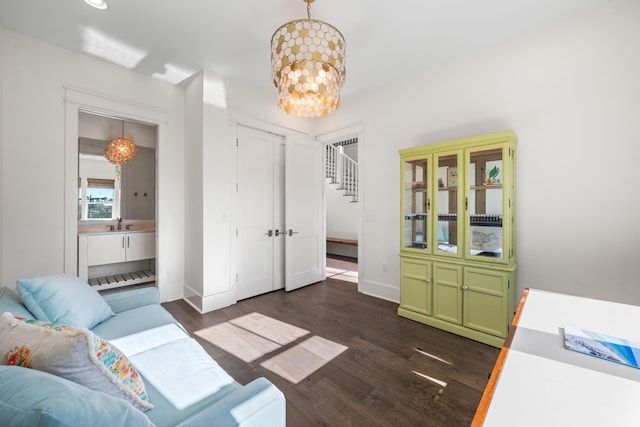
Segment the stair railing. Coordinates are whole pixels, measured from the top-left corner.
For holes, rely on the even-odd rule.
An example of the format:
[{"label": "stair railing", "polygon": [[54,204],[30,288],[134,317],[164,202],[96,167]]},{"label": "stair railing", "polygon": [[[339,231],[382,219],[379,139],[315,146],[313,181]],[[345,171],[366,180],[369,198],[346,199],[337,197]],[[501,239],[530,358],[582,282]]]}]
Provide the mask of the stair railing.
[{"label": "stair railing", "polygon": [[344,195],[352,198],[352,202],[357,202],[358,198],[358,163],[345,154],[342,146],[336,146],[328,144],[325,151],[326,155],[325,163],[326,173],[326,177],[330,179],[330,184],[337,184],[337,190],[344,190]]}]

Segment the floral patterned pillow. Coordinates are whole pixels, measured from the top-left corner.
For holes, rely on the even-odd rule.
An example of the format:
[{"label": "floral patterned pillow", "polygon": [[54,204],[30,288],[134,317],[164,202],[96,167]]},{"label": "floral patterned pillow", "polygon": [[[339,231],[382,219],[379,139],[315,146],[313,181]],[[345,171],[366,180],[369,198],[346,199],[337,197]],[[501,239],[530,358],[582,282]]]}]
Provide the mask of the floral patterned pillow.
[{"label": "floral patterned pillow", "polygon": [[143,411],[150,409],[154,406],[149,403],[143,380],[137,371],[122,352],[87,329],[78,329],[68,326],[41,321],[16,317],[9,313],[4,313],[0,319],[0,364],[13,365],[44,371],[72,381],[91,389],[124,399]]}]

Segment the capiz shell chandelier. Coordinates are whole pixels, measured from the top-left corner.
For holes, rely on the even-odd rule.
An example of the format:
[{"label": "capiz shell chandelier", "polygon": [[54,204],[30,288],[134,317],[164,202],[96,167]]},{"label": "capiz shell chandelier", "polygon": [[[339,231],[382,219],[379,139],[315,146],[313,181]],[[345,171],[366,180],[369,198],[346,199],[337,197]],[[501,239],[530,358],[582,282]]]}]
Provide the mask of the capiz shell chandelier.
[{"label": "capiz shell chandelier", "polygon": [[124,137],[124,121],[122,121],[122,136],[112,139],[105,149],[104,154],[105,158],[116,165],[121,165],[126,163],[136,155],[137,151],[137,147],[133,141]]},{"label": "capiz shell chandelier", "polygon": [[302,117],[313,117],[324,116],[338,108],[340,103],[340,90],[345,80],[345,41],[341,32],[331,25],[322,21],[311,19],[310,8],[314,0],[303,0],[307,5],[307,19],[295,20],[284,24],[276,30],[272,37],[271,48],[272,76],[274,85],[278,88],[279,96],[278,105],[284,112]]}]

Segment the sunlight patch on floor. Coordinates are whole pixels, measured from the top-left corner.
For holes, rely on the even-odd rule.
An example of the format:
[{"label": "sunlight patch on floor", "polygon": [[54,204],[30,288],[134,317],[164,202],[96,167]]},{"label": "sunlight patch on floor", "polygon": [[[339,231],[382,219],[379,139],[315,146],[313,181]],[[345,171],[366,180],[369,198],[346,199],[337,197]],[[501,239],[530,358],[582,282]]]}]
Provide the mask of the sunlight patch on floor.
[{"label": "sunlight patch on floor", "polygon": [[[420,377],[429,381],[443,388],[443,389],[447,387],[447,382],[444,381],[417,371],[413,370],[412,372]],[[422,355],[430,358],[436,361],[452,366],[453,363],[439,357],[430,353],[426,352],[419,348],[413,348],[416,352]],[[440,390],[441,393],[444,390]]]},{"label": "sunlight patch on floor", "polygon": [[354,283],[358,283],[358,266],[357,262],[341,259],[337,259],[327,256],[326,263],[326,277],[332,279]]},{"label": "sunlight patch on floor", "polygon": [[334,267],[326,267],[326,277],[328,278],[355,283],[358,283],[358,271],[352,271]]},{"label": "sunlight patch on floor", "polygon": [[431,382],[444,388],[447,386],[447,382],[440,380],[422,373],[415,371],[411,371],[415,374]]},{"label": "sunlight patch on floor", "polygon": [[428,357],[443,363],[450,365],[452,365],[452,362],[447,361],[432,354],[426,352],[418,348],[414,348],[414,350],[420,354],[424,355]]},{"label": "sunlight patch on floor", "polygon": [[297,339],[309,334],[309,331],[261,314],[255,312],[234,319],[229,321],[230,323],[281,345],[285,345],[295,341]]},{"label": "sunlight patch on floor", "polygon": [[347,270],[341,268],[329,267],[327,265],[326,270],[326,276],[329,277],[340,274],[345,273]]},{"label": "sunlight patch on floor", "polygon": [[349,348],[318,336],[314,336],[301,343],[285,351],[262,363],[260,365],[293,383],[297,384],[340,354]]},{"label": "sunlight patch on floor", "polygon": [[358,272],[356,271],[345,271],[345,272],[331,276],[332,279],[344,281],[354,283],[358,283]]},{"label": "sunlight patch on floor", "polygon": [[279,349],[281,345],[230,323],[226,322],[193,332],[194,334],[206,340],[231,354],[248,363],[258,359],[269,353]]},{"label": "sunlight patch on floor", "polygon": [[255,312],[209,327],[196,331],[195,335],[211,343],[247,363],[255,361],[271,353],[277,353],[273,357],[259,364],[265,368],[293,383],[298,383],[348,349],[348,347],[318,336],[313,336],[282,352],[283,347],[297,341],[310,333],[309,331],[264,315]]}]

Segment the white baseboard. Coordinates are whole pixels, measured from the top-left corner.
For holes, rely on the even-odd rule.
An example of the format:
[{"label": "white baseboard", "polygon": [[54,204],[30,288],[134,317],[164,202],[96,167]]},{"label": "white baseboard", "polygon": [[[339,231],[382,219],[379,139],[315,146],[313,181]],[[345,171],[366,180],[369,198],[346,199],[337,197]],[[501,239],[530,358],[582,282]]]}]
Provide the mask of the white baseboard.
[{"label": "white baseboard", "polygon": [[396,287],[386,284],[380,283],[364,280],[360,280],[358,284],[358,291],[364,294],[386,300],[395,303],[399,303],[400,297],[400,289]]}]

